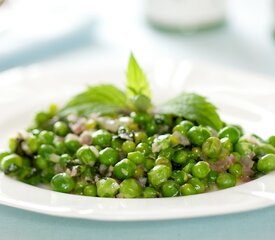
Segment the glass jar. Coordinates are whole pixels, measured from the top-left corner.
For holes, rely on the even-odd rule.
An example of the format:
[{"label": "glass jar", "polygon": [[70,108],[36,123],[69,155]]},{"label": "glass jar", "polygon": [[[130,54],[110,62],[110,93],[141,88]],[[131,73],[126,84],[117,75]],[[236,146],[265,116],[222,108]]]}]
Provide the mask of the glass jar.
[{"label": "glass jar", "polygon": [[152,25],[158,28],[171,31],[185,31],[189,32],[203,30],[223,25],[225,18],[225,0],[146,0],[146,12],[147,18]]}]

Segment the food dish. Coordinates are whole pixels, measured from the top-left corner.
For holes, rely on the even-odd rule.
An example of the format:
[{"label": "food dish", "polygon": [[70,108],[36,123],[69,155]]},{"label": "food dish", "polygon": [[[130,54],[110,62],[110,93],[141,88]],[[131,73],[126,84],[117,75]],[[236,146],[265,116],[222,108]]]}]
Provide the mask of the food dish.
[{"label": "food dish", "polygon": [[[220,195],[221,194],[216,195],[216,191],[215,193],[203,194],[198,198],[197,196],[187,197],[186,200],[183,200],[183,198],[181,198],[183,202],[180,202],[179,201],[179,206],[183,207],[182,206],[182,205],[184,201],[186,205],[189,201],[189,205],[190,203],[190,198],[192,198],[196,201],[195,199],[199,200],[203,200],[207,202],[206,198],[207,199],[211,199],[213,200],[211,196],[221,196],[228,197],[227,199],[228,199],[232,198],[227,196],[226,192],[228,192],[228,190],[223,190],[219,192],[224,194]],[[179,214],[176,214],[174,209],[173,208],[173,204],[168,207],[169,206],[167,206],[162,209],[164,211],[161,213],[167,216],[162,216],[165,218],[173,218],[171,215],[173,212],[175,218],[179,217]],[[116,203],[121,203],[126,204],[127,211],[129,211],[129,209],[128,207],[132,204],[137,203],[134,201],[128,201],[125,199],[117,199],[119,200],[114,200],[118,202]],[[232,192],[235,192],[237,190],[242,189],[242,187],[246,185],[246,189],[249,186],[251,186],[250,183],[240,186],[236,187],[234,191]],[[76,196],[67,196],[65,197],[67,200],[72,199],[77,199]],[[196,209],[196,207],[194,205],[192,211],[196,212],[196,210],[198,210],[198,207],[201,207],[199,204]],[[90,218],[100,219],[100,216],[98,215],[94,215]],[[117,215],[116,217],[122,219],[123,219],[123,212],[121,215]],[[260,182],[264,180],[264,179],[268,179],[268,178],[273,175],[269,175],[265,177],[260,181]],[[102,204],[107,201],[108,203],[108,199],[100,199],[102,200],[101,203]],[[138,214],[136,215],[138,216],[132,216],[132,219],[139,219]],[[157,218],[156,214],[154,215],[153,213],[153,216],[149,217],[150,218],[156,219]],[[188,210],[187,212],[185,208],[185,212],[187,215],[183,216],[183,215],[180,216],[182,217],[184,217],[188,216],[188,214]],[[61,196],[57,193],[50,193],[56,196]],[[181,212],[181,213],[182,215],[182,210],[184,209],[179,208],[181,209],[177,209],[177,211]],[[85,197],[82,197],[84,202],[88,200]],[[154,199],[156,202],[156,204],[160,202],[158,199]],[[252,208],[251,207],[248,203],[245,209],[247,209],[248,207]],[[169,199],[162,199],[163,201],[161,202],[164,202]],[[175,201],[173,201],[169,200],[170,204]],[[196,213],[193,213],[193,216],[196,216]],[[258,182],[259,184],[259,181],[257,180],[253,183]],[[9,179],[7,181],[12,181],[10,182],[14,181]],[[43,192],[44,191],[49,192],[46,190],[41,190]],[[151,216],[152,215],[152,211],[147,214],[150,214],[151,212]],[[145,207],[144,210],[149,209]],[[33,187],[30,187],[30,189],[33,189]],[[93,200],[89,200],[89,201],[93,202]],[[114,213],[110,213],[111,216]],[[234,196],[234,193],[233,194],[230,196]],[[36,188],[37,191],[39,191],[40,189],[39,190]],[[150,203],[151,202],[149,200],[148,203]],[[227,212],[225,211],[227,210],[223,211],[221,212]],[[214,214],[218,213],[214,211],[215,212]],[[26,187],[27,190],[29,186],[28,187]],[[231,211],[235,211],[233,210],[231,209]],[[5,183],[6,180],[4,180]],[[257,190],[257,188],[254,189]],[[83,207],[85,205],[84,203]],[[105,208],[108,209],[108,208],[109,207]],[[142,211],[143,213],[145,212],[143,211]],[[204,213],[201,214],[204,215]],[[144,216],[143,216],[143,217],[147,218]],[[130,205],[127,204],[129,203]],[[133,204],[132,207],[134,206]],[[153,210],[154,208],[151,209]],[[169,209],[170,211],[167,210]],[[25,186],[23,187],[25,188]],[[63,193],[62,195],[64,195]],[[206,195],[204,196],[202,195]],[[97,199],[96,201],[98,201]],[[264,200],[263,202],[265,202]],[[231,203],[233,203],[232,201]],[[152,204],[148,204],[150,205]],[[89,209],[88,207],[87,209]],[[93,211],[95,211],[94,209]],[[204,212],[203,210],[202,212]],[[148,217],[148,215],[146,216]],[[108,218],[107,216],[106,218]],[[207,195],[207,198],[206,196]],[[144,204],[144,201],[143,202]],[[169,216],[170,214],[170,217]],[[125,219],[125,216],[124,217]]]}]

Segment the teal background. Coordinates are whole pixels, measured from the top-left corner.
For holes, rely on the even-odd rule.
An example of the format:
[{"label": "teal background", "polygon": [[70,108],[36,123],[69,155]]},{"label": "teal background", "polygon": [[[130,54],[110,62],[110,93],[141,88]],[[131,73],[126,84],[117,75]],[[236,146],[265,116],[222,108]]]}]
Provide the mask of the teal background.
[{"label": "teal background", "polygon": [[85,240],[91,240],[96,239],[109,240],[113,239],[120,240],[145,240],[143,239],[158,240],[199,239],[212,240],[231,239],[246,240],[244,239],[255,240],[275,239],[275,207],[271,207],[260,210],[252,211],[244,213],[219,216],[177,220],[163,221],[127,222],[105,222],[86,220],[55,217],[29,212],[8,207],[0,206],[0,239],[7,240],[64,240],[74,239]]}]

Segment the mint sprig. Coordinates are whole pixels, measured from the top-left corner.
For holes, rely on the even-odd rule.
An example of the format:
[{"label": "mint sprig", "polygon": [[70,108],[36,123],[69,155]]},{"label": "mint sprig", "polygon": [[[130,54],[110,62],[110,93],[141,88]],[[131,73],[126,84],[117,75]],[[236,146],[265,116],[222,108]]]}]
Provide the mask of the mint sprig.
[{"label": "mint sprig", "polygon": [[131,52],[129,59],[127,71],[127,97],[131,97],[139,95],[143,95],[147,97],[149,99],[151,99],[151,92],[149,83],[145,74],[139,65],[135,58],[133,54]]},{"label": "mint sprig", "polygon": [[172,114],[178,116],[183,117],[188,120],[195,121],[199,124],[209,126],[217,130],[221,129],[224,126],[217,112],[217,108],[204,97],[194,93],[187,93],[183,92],[178,96],[166,102],[161,105],[156,107],[156,112],[168,114]]},{"label": "mint sprig", "polygon": [[[113,85],[105,84],[95,86],[91,86],[85,91],[72,98],[60,111],[60,115],[66,115],[73,112],[82,115],[82,114],[86,115],[94,112],[102,114],[117,113],[135,111],[147,111],[151,110],[151,95],[150,86],[146,76],[136,60],[133,54],[131,54],[128,62],[126,91],[122,91]],[[194,93],[186,93],[186,92],[162,104],[155,107],[154,112],[166,114],[171,114],[182,117],[189,120],[194,121],[202,125],[206,125],[218,130],[222,128],[223,124],[217,112],[217,108],[204,97]]]}]

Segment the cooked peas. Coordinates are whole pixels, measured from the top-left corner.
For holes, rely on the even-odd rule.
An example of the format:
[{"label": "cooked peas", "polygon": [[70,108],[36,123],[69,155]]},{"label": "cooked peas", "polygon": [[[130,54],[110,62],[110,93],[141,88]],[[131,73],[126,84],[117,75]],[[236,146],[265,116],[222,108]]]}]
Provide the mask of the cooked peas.
[{"label": "cooked peas", "polygon": [[58,173],[60,174],[56,174],[51,180],[51,185],[53,189],[54,190],[60,192],[68,193],[72,191],[73,190],[75,186],[75,182],[71,176],[69,174],[65,173]]},{"label": "cooked peas", "polygon": [[99,159],[100,163],[107,165],[107,166],[111,165],[115,165],[119,160],[119,155],[118,151],[110,147],[108,147],[104,149],[99,152]]},{"label": "cooked peas", "polygon": [[93,196],[93,197],[97,195],[97,190],[96,185],[92,184],[85,186],[83,190],[83,194],[86,196]]},{"label": "cooked peas", "polygon": [[275,154],[268,154],[259,159],[259,160],[257,164],[257,168],[259,171],[267,173],[268,172],[275,170]]},{"label": "cooked peas", "polygon": [[222,144],[218,137],[210,137],[203,143],[202,148],[202,153],[204,154],[211,159],[214,159],[218,157],[222,149]]},{"label": "cooked peas", "polygon": [[238,127],[224,124],[222,129],[218,130],[169,114],[157,114],[141,111],[142,107],[150,110],[150,106],[139,105],[148,97],[141,96],[131,99],[138,111],[128,114],[117,113],[103,114],[59,116],[56,110],[38,113],[34,127],[10,140],[8,151],[0,153],[0,165],[3,172],[29,184],[49,184],[54,191],[97,197],[128,198],[151,198],[185,196],[208,192],[218,188],[223,189],[234,186],[248,179],[253,179],[271,171],[275,170],[275,136],[272,136],[266,141],[255,135],[248,137],[243,134]]},{"label": "cooked peas", "polygon": [[145,187],[143,191],[143,198],[156,198],[158,196],[158,192],[155,188],[151,187]]},{"label": "cooked peas", "polygon": [[142,188],[138,182],[135,179],[131,178],[130,179],[126,179],[121,182],[119,192],[121,196],[121,197],[128,198],[137,198],[141,196],[142,192]]},{"label": "cooked peas", "polygon": [[180,187],[180,193],[182,196],[193,195],[197,193],[197,192],[194,186],[189,183],[187,183],[183,185]]},{"label": "cooked peas", "polygon": [[161,190],[162,196],[167,197],[173,197],[178,195],[179,193],[179,188],[178,184],[174,181],[173,180],[169,180],[167,181],[162,185]]},{"label": "cooked peas", "polygon": [[111,145],[112,137],[111,133],[107,132],[109,131],[103,130],[102,129],[97,131],[92,134],[92,141],[93,145],[98,145],[102,147],[106,147]]},{"label": "cooked peas", "polygon": [[54,128],[54,132],[59,136],[63,136],[63,137],[67,135],[68,134],[70,130],[68,126],[65,122],[59,121],[55,123],[53,127]]},{"label": "cooked peas", "polygon": [[201,126],[195,126],[188,130],[188,132],[187,135],[191,143],[197,146],[201,146],[204,142],[207,138],[208,139],[211,135],[210,131],[206,128]]},{"label": "cooked peas", "polygon": [[120,161],[114,166],[114,175],[119,179],[124,179],[132,177],[134,174],[136,167],[135,163],[134,163],[128,159],[124,159]]},{"label": "cooked peas", "polygon": [[165,165],[157,165],[153,169],[152,168],[148,174],[148,178],[149,182],[151,185],[156,187],[167,181],[170,176],[172,175],[172,171],[171,168]]},{"label": "cooked peas", "polygon": [[122,145],[122,150],[126,153],[128,153],[134,151],[136,147],[136,144],[132,141],[129,140],[125,141]]},{"label": "cooked peas", "polygon": [[219,131],[219,135],[218,133],[219,138],[221,138],[228,137],[230,140],[232,144],[234,144],[239,140],[240,136],[240,131],[235,127],[231,126],[227,126],[225,127]]},{"label": "cooked peas", "polygon": [[100,197],[115,197],[115,196],[118,192],[120,187],[116,180],[112,178],[105,178],[107,179],[103,179],[99,180],[96,184],[97,190],[97,195]]},{"label": "cooked peas", "polygon": [[217,178],[216,180],[217,186],[221,189],[223,189],[235,186],[236,184],[236,177],[229,173],[220,173]]},{"label": "cooked peas", "polygon": [[79,160],[84,164],[86,164],[92,166],[94,165],[97,160],[97,158],[95,154],[89,146],[83,146],[77,150],[76,155]]},{"label": "cooked peas", "polygon": [[208,163],[204,161],[200,161],[193,166],[191,172],[192,170],[192,175],[195,177],[199,178],[203,178],[207,177],[208,173],[211,171],[210,167]]},{"label": "cooked peas", "polygon": [[1,161],[1,169],[5,172],[11,172],[15,171],[23,165],[23,160],[19,155],[15,154],[9,154],[11,155],[4,156]]},{"label": "cooked peas", "polygon": [[140,164],[144,163],[145,159],[144,153],[143,155],[141,152],[130,152],[129,154],[128,152],[127,158],[136,164]]}]

